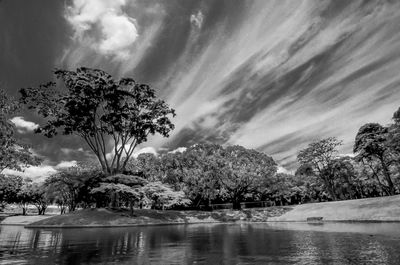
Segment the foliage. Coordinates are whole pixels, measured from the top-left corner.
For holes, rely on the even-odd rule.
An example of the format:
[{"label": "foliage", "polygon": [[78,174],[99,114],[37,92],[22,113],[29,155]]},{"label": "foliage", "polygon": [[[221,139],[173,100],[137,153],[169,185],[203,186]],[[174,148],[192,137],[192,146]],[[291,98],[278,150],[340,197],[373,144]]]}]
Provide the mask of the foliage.
[{"label": "foliage", "polygon": [[[104,178],[98,187],[92,189],[92,190],[89,192],[98,196],[103,196],[103,200],[103,204],[107,203],[111,203],[111,207],[120,207],[121,202],[126,205],[128,205],[133,213],[133,205],[136,201],[140,203],[144,196],[140,189],[147,181],[140,177],[132,175],[116,174],[117,175],[108,176]],[[104,198],[105,197],[108,199],[104,200]],[[99,198],[96,199],[99,200]]]},{"label": "foliage", "polygon": [[392,178],[391,167],[396,161],[396,157],[389,143],[389,129],[376,123],[369,123],[362,126],[357,133],[353,150],[357,154],[356,159],[370,165],[375,174],[381,171],[384,177],[384,181],[383,188],[387,187],[388,195],[395,195],[395,189]]},{"label": "foliage", "polygon": [[102,177],[102,173],[92,168],[86,169],[79,166],[64,169],[57,173],[52,175],[44,181],[47,188],[47,195],[51,201],[57,204],[62,208],[66,205],[69,211],[74,211],[79,204],[83,207],[88,207],[95,202],[95,198],[91,195],[90,190],[94,187],[98,186]]},{"label": "foliage", "polygon": [[47,208],[50,202],[49,198],[46,195],[46,187],[42,184],[44,183],[32,183],[28,188],[30,199],[30,203],[34,205],[38,210],[38,215],[44,215]]},{"label": "foliage", "polygon": [[240,202],[246,194],[260,192],[260,188],[263,187],[268,179],[275,174],[277,169],[276,164],[272,158],[263,153],[250,149],[246,149],[240,146],[228,146],[221,154],[224,163],[218,163],[223,165],[219,179],[221,189],[225,190],[229,198],[232,200],[234,209],[240,209]]},{"label": "foliage", "polygon": [[21,187],[17,194],[15,202],[23,209],[22,215],[26,215],[27,213],[27,209],[29,204],[31,204],[32,200],[32,187],[31,189],[32,184],[32,180],[28,178],[24,179]]},{"label": "foliage", "polygon": [[300,150],[298,154],[297,159],[300,165],[300,172],[302,172],[309,176],[314,175],[318,177],[324,184],[324,188],[329,194],[332,199],[335,200],[338,198],[335,192],[335,176],[337,168],[334,166],[336,157],[338,153],[337,148],[343,143],[334,137],[330,137],[317,141],[313,142],[304,149]]},{"label": "foliage", "polygon": [[[137,145],[147,141],[148,135],[158,133],[165,137],[169,137],[169,132],[175,128],[168,116],[175,116],[175,112],[163,101],[157,98],[153,89],[148,85],[136,83],[132,78],[125,78],[115,81],[112,76],[101,70],[86,68],[81,67],[75,71],[59,70],[54,71],[57,79],[62,80],[67,91],[60,89],[54,81],[36,87],[21,89],[21,101],[31,109],[36,109],[41,116],[47,119],[47,123],[36,130],[48,137],[52,137],[60,131],[65,135],[76,134],[85,140],[98,159],[104,172],[110,175],[123,172]],[[114,144],[109,146],[109,140]]]},{"label": "foliage", "polygon": [[12,176],[14,175],[7,176],[0,174],[0,210],[4,209],[5,205],[11,203],[15,203],[17,200],[17,195],[22,186],[23,182],[22,177],[18,176]]},{"label": "foliage", "polygon": [[16,139],[14,133],[14,124],[10,120],[10,116],[14,114],[18,109],[18,105],[16,101],[12,98],[7,95],[1,88],[0,90],[0,146],[3,148],[0,148],[0,174],[5,169],[11,169],[21,171],[23,170],[23,167],[30,165],[36,165],[40,164],[40,159],[32,155],[31,151],[29,150],[29,146]]},{"label": "foliage", "polygon": [[142,190],[146,198],[150,200],[152,204],[152,208],[157,208],[161,207],[163,209],[172,207],[177,206],[186,205],[190,204],[190,200],[186,198],[186,197],[183,191],[175,191],[170,187],[166,184],[157,181],[155,182],[150,182],[144,186],[143,186]]}]

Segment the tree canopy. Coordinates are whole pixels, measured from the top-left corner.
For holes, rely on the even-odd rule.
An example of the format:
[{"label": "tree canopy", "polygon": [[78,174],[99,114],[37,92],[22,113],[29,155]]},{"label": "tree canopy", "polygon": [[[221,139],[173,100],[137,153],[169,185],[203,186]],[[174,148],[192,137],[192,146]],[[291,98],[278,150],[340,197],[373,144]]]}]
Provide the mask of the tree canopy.
[{"label": "tree canopy", "polygon": [[315,175],[323,181],[325,187],[328,191],[332,199],[336,201],[337,197],[334,186],[335,184],[335,168],[334,166],[336,157],[338,153],[337,148],[343,143],[335,137],[330,137],[321,140],[310,143],[306,148],[301,150],[298,154],[297,159],[300,165],[300,169],[299,172],[303,172],[307,175]]},{"label": "tree canopy", "polygon": [[111,75],[101,70],[81,67],[74,71],[56,70],[55,75],[59,82],[49,82],[38,87],[24,88],[20,90],[21,96],[21,102],[27,105],[29,109],[35,109],[42,117],[46,119],[46,123],[40,126],[36,131],[50,138],[60,132],[66,135],[73,134],[77,135],[85,141],[98,159],[104,172],[110,175],[123,172],[137,145],[147,141],[148,136],[157,133],[165,137],[169,136],[170,131],[175,128],[169,117],[175,116],[175,111],[162,100],[157,98],[154,90],[148,85],[138,83],[131,78],[122,78],[118,80],[114,80]]},{"label": "tree canopy", "polygon": [[29,165],[36,165],[40,164],[40,159],[32,154],[30,150],[28,145],[23,143],[15,137],[15,128],[14,124],[10,120],[11,116],[15,114],[18,109],[18,102],[11,97],[6,94],[4,90],[0,89],[0,159],[0,173],[5,169],[11,169],[21,171],[23,170],[23,168]]}]

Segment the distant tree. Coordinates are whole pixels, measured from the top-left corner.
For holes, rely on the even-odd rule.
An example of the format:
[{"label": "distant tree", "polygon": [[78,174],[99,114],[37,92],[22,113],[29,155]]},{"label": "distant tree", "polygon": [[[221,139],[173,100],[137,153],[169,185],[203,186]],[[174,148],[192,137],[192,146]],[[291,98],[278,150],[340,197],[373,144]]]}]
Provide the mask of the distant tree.
[{"label": "distant tree", "polygon": [[14,176],[12,175],[8,176],[0,174],[0,211],[2,211],[6,205],[7,204],[12,203],[16,203],[17,201],[17,196],[22,186],[23,182],[22,177],[18,176]]},{"label": "distant tree", "polygon": [[381,170],[385,180],[384,186],[387,186],[389,195],[395,195],[395,187],[393,183],[391,169],[392,165],[396,162],[396,156],[391,147],[389,141],[389,129],[376,123],[369,123],[362,126],[357,133],[353,150],[356,154],[356,159],[372,166],[375,165],[372,169],[376,175]]},{"label": "distant tree", "polygon": [[332,171],[334,175],[333,180],[334,178],[334,191],[337,198],[342,199],[355,199],[360,197],[361,195],[358,188],[357,184],[357,174],[355,171],[353,164],[354,163],[352,158],[347,156],[343,157],[337,158],[332,161]]},{"label": "distant tree", "polygon": [[221,146],[210,144],[198,144],[188,148],[182,153],[169,154],[166,158],[163,156],[162,160],[165,161],[164,165],[169,165],[168,174],[168,183],[178,182],[182,183],[180,190],[183,190],[187,196],[191,199],[194,205],[198,207],[200,203],[204,203],[206,208],[210,207],[211,201],[215,199],[219,196],[223,196],[221,190],[218,176],[222,167],[224,162],[225,161],[218,156],[219,152],[223,150]]},{"label": "distant tree", "polygon": [[63,169],[47,178],[44,185],[46,186],[47,191],[47,195],[51,200],[62,208],[67,205],[69,212],[74,211],[79,205],[83,207],[89,207],[91,203],[95,201],[90,192],[92,188],[98,186],[102,178],[102,174],[94,169],[89,168],[89,169],[78,166]]},{"label": "distant tree", "polygon": [[50,202],[49,198],[46,195],[46,187],[42,184],[44,183],[31,183],[33,184],[29,186],[29,193],[31,198],[30,202],[36,207],[38,211],[38,215],[44,215],[47,208]]},{"label": "distant tree", "polygon": [[101,194],[104,196],[113,196],[117,195],[119,199],[119,201],[121,201],[128,204],[130,209],[131,215],[133,215],[133,206],[135,201],[139,201],[141,197],[139,186],[135,187],[131,187],[127,185],[118,183],[119,184],[111,183],[101,183],[99,187],[93,188],[90,193],[97,194]]},{"label": "distant tree", "polygon": [[137,145],[147,141],[148,134],[160,134],[166,138],[174,127],[169,117],[175,116],[175,112],[163,101],[156,98],[155,92],[150,86],[136,83],[132,78],[123,78],[117,81],[113,80],[112,76],[101,70],[85,68],[81,67],[75,71],[55,70],[56,78],[62,80],[66,90],[59,87],[53,81],[36,87],[21,89],[21,102],[25,104],[31,109],[36,109],[40,115],[48,120],[46,124],[38,128],[35,132],[42,133],[48,137],[54,137],[60,130],[64,135],[75,134],[82,138],[98,158],[104,172],[109,175],[123,172]]},{"label": "distant tree", "polygon": [[222,159],[223,162],[217,163],[220,165],[224,165],[221,169],[219,177],[220,188],[225,191],[228,197],[233,203],[233,209],[241,209],[241,202],[246,194],[259,192],[267,182],[268,179],[276,173],[277,169],[276,163],[274,161],[270,156],[252,149],[247,149],[241,146],[228,146],[219,154],[217,160]]},{"label": "distant tree", "polygon": [[330,137],[312,143],[308,145],[305,149],[300,150],[298,154],[297,159],[300,165],[301,170],[307,175],[314,175],[318,177],[323,183],[325,188],[333,200],[337,200],[337,196],[335,192],[335,171],[337,168],[333,166],[335,158],[337,157],[338,152],[337,148],[343,143],[334,137]]},{"label": "distant tree", "polygon": [[132,171],[136,173],[140,176],[144,178],[149,181],[156,181],[160,180],[161,176],[160,177],[161,171],[161,162],[159,158],[155,155],[151,153],[142,153],[144,154],[140,154],[137,158],[132,161],[134,165],[131,165],[132,169]]},{"label": "distant tree", "polygon": [[273,201],[275,205],[283,205],[287,203],[291,204],[295,201],[301,201],[301,198],[305,196],[304,192],[301,188],[301,186],[297,186],[295,182],[295,176],[289,174],[281,173],[277,173],[272,176],[267,180],[268,184],[262,192],[264,196],[266,196],[268,200]]},{"label": "distant tree", "polygon": [[181,206],[190,204],[190,200],[186,198],[186,197],[183,191],[175,191],[170,187],[166,184],[157,181],[155,182],[150,182],[144,186],[143,186],[142,190],[146,198],[150,199],[152,206],[152,208],[156,208],[160,207],[162,209],[168,208],[176,206]]},{"label": "distant tree", "polygon": [[103,179],[98,188],[91,189],[91,193],[96,194],[102,194],[107,197],[111,207],[120,207],[121,202],[124,204],[128,204],[132,212],[134,203],[137,202],[141,203],[142,198],[143,200],[143,195],[139,189],[148,182],[148,181],[141,177],[133,175],[118,174],[110,176]]},{"label": "distant tree", "polygon": [[13,99],[6,94],[4,90],[0,89],[0,159],[0,174],[6,169],[11,169],[21,171],[23,170],[23,167],[30,165],[36,165],[40,164],[40,159],[34,156],[30,150],[29,151],[29,146],[23,143],[15,138],[15,128],[14,124],[10,120],[10,116],[14,114],[18,109],[18,102]]},{"label": "distant tree", "polygon": [[28,206],[32,203],[32,180],[28,178],[25,178],[19,191],[18,191],[16,199],[16,203],[21,207],[22,211],[22,215],[26,215],[27,213]]}]

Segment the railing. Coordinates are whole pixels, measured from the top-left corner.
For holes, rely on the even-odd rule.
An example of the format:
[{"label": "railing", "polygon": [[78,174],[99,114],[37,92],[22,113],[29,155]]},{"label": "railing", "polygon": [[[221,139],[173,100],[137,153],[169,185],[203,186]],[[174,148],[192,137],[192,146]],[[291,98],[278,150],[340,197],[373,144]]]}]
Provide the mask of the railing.
[{"label": "railing", "polygon": [[[241,202],[241,208],[261,208],[275,206],[275,203],[270,201],[258,201],[256,202]],[[232,209],[233,207],[233,203],[225,203],[223,204],[211,204],[209,207],[210,208],[214,210],[221,209]],[[199,205],[200,210],[201,209],[203,209],[207,208],[207,206],[205,205]]]}]

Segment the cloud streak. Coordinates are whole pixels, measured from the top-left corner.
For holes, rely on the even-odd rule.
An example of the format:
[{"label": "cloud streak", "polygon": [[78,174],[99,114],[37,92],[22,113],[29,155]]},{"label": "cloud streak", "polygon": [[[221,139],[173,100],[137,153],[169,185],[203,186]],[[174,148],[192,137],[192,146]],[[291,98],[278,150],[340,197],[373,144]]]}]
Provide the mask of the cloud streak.
[{"label": "cloud streak", "polygon": [[[170,150],[204,141],[226,144],[238,144],[271,154],[282,166],[291,170],[295,168],[296,152],[312,141],[334,135],[345,141],[340,152],[349,153],[359,126],[369,122],[389,123],[393,112],[398,108],[400,100],[400,77],[397,72],[400,67],[400,35],[398,28],[400,21],[400,3],[386,1],[353,1],[279,0],[263,1],[259,0],[242,4],[217,1],[203,1],[201,5],[193,1],[178,4],[162,1],[141,2],[135,1],[123,7],[125,2],[117,0],[115,12],[118,16],[135,17],[137,25],[141,25],[140,38],[135,39],[130,57],[124,61],[107,62],[100,57],[93,61],[80,44],[63,58],[71,66],[84,62],[94,66],[104,65],[106,69],[113,69],[116,76],[130,76],[153,85],[161,96],[177,111],[176,128],[169,139],[153,137],[147,145]],[[87,25],[102,24],[97,18],[75,15],[75,22],[85,34],[91,33]],[[76,14],[81,14],[83,9],[77,9]],[[143,16],[138,15],[137,10],[142,10]]]}]

